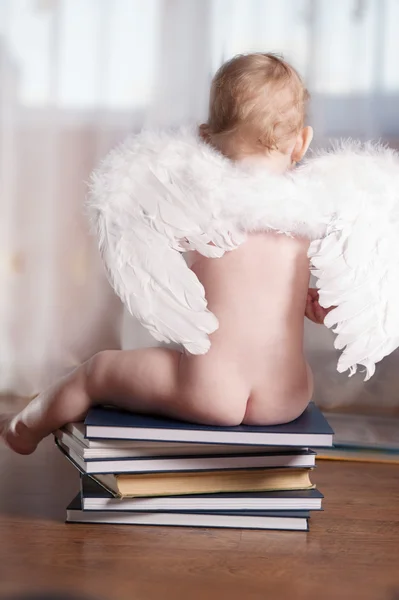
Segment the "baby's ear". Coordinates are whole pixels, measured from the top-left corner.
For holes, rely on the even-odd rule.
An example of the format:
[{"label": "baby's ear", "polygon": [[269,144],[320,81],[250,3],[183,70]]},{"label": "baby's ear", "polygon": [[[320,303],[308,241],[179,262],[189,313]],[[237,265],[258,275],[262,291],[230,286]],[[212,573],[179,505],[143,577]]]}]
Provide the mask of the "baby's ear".
[{"label": "baby's ear", "polygon": [[209,125],[205,123],[206,124],[201,124],[199,127],[199,135],[202,139],[203,141],[208,142],[209,142],[210,138]]},{"label": "baby's ear", "polygon": [[303,128],[299,134],[298,134],[296,142],[291,157],[293,162],[299,162],[303,158],[306,153],[313,138],[313,131],[312,127],[308,126]]}]

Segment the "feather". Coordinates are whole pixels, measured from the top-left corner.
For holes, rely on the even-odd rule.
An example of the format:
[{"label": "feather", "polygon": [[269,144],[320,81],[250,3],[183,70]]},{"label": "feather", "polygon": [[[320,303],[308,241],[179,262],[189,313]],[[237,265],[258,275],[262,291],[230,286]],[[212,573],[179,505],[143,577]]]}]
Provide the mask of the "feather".
[{"label": "feather", "polygon": [[367,380],[375,373],[375,364],[399,346],[399,312],[397,305],[399,290],[399,255],[397,251],[397,240],[399,236],[399,158],[394,151],[379,146],[351,144],[335,146],[333,154],[322,155],[310,162],[309,169],[312,175],[310,188],[317,183],[321,194],[335,195],[334,214],[325,237],[314,241],[309,248],[309,255],[317,281],[321,306],[336,306],[326,317],[324,323],[336,333],[335,347],[343,351],[338,361],[337,369],[340,373],[348,370],[352,376],[359,365],[365,367]]}]

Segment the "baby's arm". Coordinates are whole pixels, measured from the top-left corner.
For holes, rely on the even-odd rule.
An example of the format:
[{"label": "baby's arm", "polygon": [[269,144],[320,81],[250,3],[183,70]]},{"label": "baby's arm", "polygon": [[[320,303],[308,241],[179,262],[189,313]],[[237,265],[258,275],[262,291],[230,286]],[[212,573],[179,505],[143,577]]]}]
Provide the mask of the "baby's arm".
[{"label": "baby's arm", "polygon": [[317,289],[311,288],[308,291],[306,306],[305,311],[305,316],[312,321],[317,324],[324,324],[324,320],[326,316],[334,307],[326,308],[321,307],[319,303],[319,293]]}]

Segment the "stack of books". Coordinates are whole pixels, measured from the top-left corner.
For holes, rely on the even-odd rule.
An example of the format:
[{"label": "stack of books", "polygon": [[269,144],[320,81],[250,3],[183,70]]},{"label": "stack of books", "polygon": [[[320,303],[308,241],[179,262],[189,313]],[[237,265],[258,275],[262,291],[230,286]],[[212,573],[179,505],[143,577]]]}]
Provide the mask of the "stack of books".
[{"label": "stack of books", "polygon": [[57,445],[81,473],[81,491],[67,508],[67,522],[210,527],[224,527],[258,529],[307,530],[311,510],[321,510],[322,495],[311,482],[311,473],[315,465],[316,452],[309,447],[332,447],[333,432],[322,414],[314,404],[310,404],[303,414],[293,422],[284,425],[261,427],[250,426],[224,427],[203,426],[167,419],[144,416],[104,407],[97,407],[90,410],[84,423],[73,423],[54,433]]}]

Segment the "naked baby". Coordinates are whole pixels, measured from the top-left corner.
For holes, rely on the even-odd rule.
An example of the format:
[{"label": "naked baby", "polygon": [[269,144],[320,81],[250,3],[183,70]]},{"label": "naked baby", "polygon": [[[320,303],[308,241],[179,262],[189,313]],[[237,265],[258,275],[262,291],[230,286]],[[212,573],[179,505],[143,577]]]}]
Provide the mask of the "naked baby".
[{"label": "naked baby", "polygon": [[[221,67],[212,83],[208,121],[193,134],[184,134],[170,142],[172,133],[138,138],[111,156],[94,182],[91,206],[100,240],[100,246],[113,285],[128,307],[159,340],[181,342],[181,351],[163,347],[124,351],[103,351],[33,400],[20,414],[1,420],[1,435],[10,447],[21,454],[32,453],[42,438],[69,422],[81,420],[91,406],[102,403],[137,412],[161,415],[204,424],[231,426],[240,424],[265,425],[289,422],[303,413],[313,393],[312,376],[303,352],[304,314],[316,322],[337,326],[345,349],[339,368],[343,370],[362,364],[372,373],[375,363],[397,346],[383,329],[378,329],[379,300],[359,311],[356,302],[368,292],[359,276],[379,239],[368,236],[368,248],[356,255],[359,264],[346,260],[352,232],[361,226],[360,214],[372,222],[373,215],[364,211],[364,193],[355,205],[358,174],[363,182],[372,169],[380,169],[383,191],[372,186],[379,203],[392,196],[384,182],[391,178],[392,157],[378,150],[367,168],[372,150],[341,152],[338,162],[323,157],[294,181],[294,165],[304,157],[312,138],[312,128],[304,126],[307,92],[297,72],[283,60],[269,53],[238,56]],[[336,215],[345,208],[348,188],[353,199],[353,227],[341,231]],[[309,256],[313,256],[321,283],[320,299],[317,291],[309,289]],[[381,262],[364,279],[365,286],[380,287]],[[132,209],[133,186],[137,195],[146,200]],[[329,271],[332,254],[335,273],[341,274],[345,287]],[[367,352],[360,346],[363,332],[367,333]],[[190,255],[190,271],[181,256],[186,251]],[[200,211],[202,196],[212,199]],[[318,241],[317,247],[309,251],[310,240]],[[357,287],[347,277],[354,271]],[[387,228],[395,222],[387,217]],[[329,200],[317,202],[324,194]],[[343,179],[336,178],[340,169]]]}]

